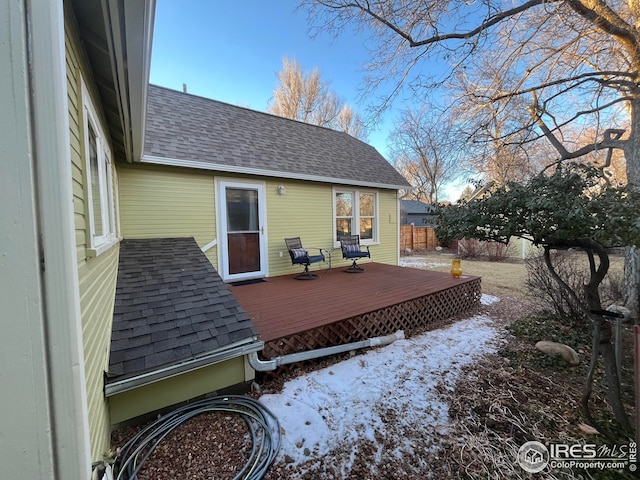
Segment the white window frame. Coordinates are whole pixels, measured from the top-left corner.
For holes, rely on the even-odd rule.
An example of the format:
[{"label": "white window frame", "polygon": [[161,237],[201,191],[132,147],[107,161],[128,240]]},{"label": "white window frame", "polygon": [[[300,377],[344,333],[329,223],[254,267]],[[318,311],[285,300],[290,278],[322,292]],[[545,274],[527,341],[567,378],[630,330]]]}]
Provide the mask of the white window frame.
[{"label": "white window frame", "polygon": [[[107,136],[105,134],[85,82],[82,79],[82,108],[83,116],[82,120],[85,163],[85,212],[88,219],[86,232],[88,245],[87,256],[97,256],[109,249],[118,242],[116,218],[112,156]],[[98,191],[93,191],[89,138],[89,125],[95,134],[96,140],[98,184]],[[94,196],[98,194],[101,216],[101,234],[97,233],[94,211]]]},{"label": "white window frame", "polygon": [[369,194],[374,196],[374,217],[364,216],[361,218],[373,218],[372,224],[373,234],[371,239],[365,239],[361,238],[361,244],[366,245],[373,245],[379,243],[379,192],[375,190],[348,188],[334,187],[332,195],[333,221],[333,226],[334,246],[339,246],[336,228],[338,218],[346,218],[337,216],[336,207],[336,195],[339,193],[348,193],[352,194],[353,202],[352,209],[353,207],[352,217],[352,234],[360,235],[360,194]]}]

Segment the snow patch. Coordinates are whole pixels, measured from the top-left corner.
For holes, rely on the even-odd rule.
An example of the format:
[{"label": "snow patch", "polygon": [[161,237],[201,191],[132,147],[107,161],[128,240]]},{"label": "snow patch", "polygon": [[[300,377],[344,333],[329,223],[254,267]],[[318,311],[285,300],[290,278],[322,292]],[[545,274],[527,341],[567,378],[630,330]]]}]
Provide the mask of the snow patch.
[{"label": "snow patch", "polygon": [[500,299],[497,297],[490,295],[486,294],[482,294],[481,299],[481,304],[484,305],[490,305],[499,301]]},{"label": "snow patch", "polygon": [[[355,445],[360,439],[368,439],[377,445],[376,436],[396,435],[392,442],[397,446],[397,455],[401,456],[412,448],[402,431],[409,432],[415,424],[429,425],[434,437],[448,425],[447,394],[452,391],[462,368],[472,362],[479,356],[496,352],[500,334],[490,318],[480,315],[453,324],[449,327],[429,332],[366,352],[326,368],[308,373],[285,383],[281,393],[262,395],[259,400],[278,417],[282,428],[282,444],[277,460],[282,460],[286,457],[296,465],[312,459],[318,459],[337,448],[350,450],[352,462],[357,453]],[[397,424],[391,429],[387,428],[387,422],[392,416]],[[347,473],[351,465],[342,465]]]}]

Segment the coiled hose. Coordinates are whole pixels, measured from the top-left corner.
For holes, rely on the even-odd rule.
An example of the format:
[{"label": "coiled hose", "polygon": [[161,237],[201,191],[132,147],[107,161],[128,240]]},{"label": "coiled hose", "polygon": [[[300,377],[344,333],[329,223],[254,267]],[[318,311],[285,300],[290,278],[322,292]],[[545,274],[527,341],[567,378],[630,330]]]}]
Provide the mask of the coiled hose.
[{"label": "coiled hose", "polygon": [[251,442],[251,452],[245,465],[232,480],[258,480],[262,478],[275,458],[280,447],[281,439],[281,431],[279,421],[272,412],[256,400],[249,397],[234,395],[219,397],[212,397],[183,406],[164,416],[147,426],[125,444],[122,448],[121,454],[115,466],[116,480],[137,480],[137,475],[144,463],[149,457],[160,442],[172,431],[184,422],[202,413],[217,411],[234,413],[239,414],[248,426]]}]

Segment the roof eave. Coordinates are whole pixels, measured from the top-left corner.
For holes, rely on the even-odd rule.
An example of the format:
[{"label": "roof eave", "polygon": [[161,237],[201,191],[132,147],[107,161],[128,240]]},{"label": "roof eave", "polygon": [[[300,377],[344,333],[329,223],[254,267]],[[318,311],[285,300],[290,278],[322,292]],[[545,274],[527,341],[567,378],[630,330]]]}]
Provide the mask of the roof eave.
[{"label": "roof eave", "polygon": [[397,190],[406,190],[412,188],[410,184],[392,184],[380,182],[370,182],[353,179],[349,179],[326,176],[313,175],[248,167],[242,167],[191,160],[175,159],[171,158],[146,155],[142,155],[141,162],[151,164],[189,168],[216,171],[239,174],[253,175],[296,180],[300,180],[320,182],[334,184],[359,186],[371,188],[379,188]]},{"label": "roof eave", "polygon": [[118,378],[109,379],[105,384],[105,397],[109,397],[144,386],[218,363],[260,351],[264,348],[264,342],[260,341],[255,336],[236,343],[222,347],[218,349],[197,357],[180,363],[169,365],[120,379]]},{"label": "roof eave", "polygon": [[127,162],[137,161],[142,156],[144,128],[146,116],[147,92],[151,60],[152,40],[156,0],[135,1],[117,0],[106,0],[105,5],[105,26],[114,82],[114,89],[119,100],[119,112],[122,124]]}]

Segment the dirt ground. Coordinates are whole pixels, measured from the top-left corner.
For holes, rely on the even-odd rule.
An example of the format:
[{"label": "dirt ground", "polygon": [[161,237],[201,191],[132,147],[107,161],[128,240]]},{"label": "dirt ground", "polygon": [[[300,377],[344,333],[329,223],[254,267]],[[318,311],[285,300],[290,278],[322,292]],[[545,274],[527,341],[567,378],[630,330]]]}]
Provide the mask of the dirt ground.
[{"label": "dirt ground", "polygon": [[[512,257],[499,262],[473,258],[466,258],[461,260],[463,275],[481,276],[482,292],[499,297],[531,298],[526,283],[528,276],[525,261],[516,257]],[[457,256],[445,249],[439,252],[434,250],[419,252],[401,256],[401,263],[422,268],[445,272],[451,271],[451,260]],[[610,255],[610,271],[616,275],[623,271],[624,258],[620,255]],[[578,255],[579,261],[585,261],[584,255]]]},{"label": "dirt ground", "polygon": [[[399,458],[379,468],[373,475],[367,466],[376,459],[364,455],[355,465],[348,478],[364,480],[403,479],[501,479],[505,478],[526,479],[619,479],[635,478],[628,470],[548,469],[533,476],[523,471],[515,462],[519,447],[526,441],[609,444],[606,438],[585,422],[578,406],[587,367],[585,359],[578,367],[570,367],[557,359],[545,357],[533,347],[538,339],[572,342],[584,360],[590,353],[588,329],[578,335],[571,334],[565,325],[555,324],[547,317],[531,316],[542,308],[538,300],[527,297],[526,270],[523,262],[515,261],[497,263],[462,260],[463,274],[481,275],[483,293],[499,297],[500,301],[490,305],[479,306],[477,312],[466,312],[465,317],[482,312],[504,327],[506,343],[497,354],[489,355],[465,370],[454,390],[443,397],[449,407],[450,429],[437,440],[437,449],[420,458],[421,470],[414,470],[415,458]],[[231,479],[242,467],[244,460],[246,426],[232,416],[215,412],[196,417],[175,430],[148,460],[138,475],[139,480],[152,479]],[[265,480],[330,479],[336,478],[320,470],[302,475],[288,464],[285,459],[272,465],[265,476]],[[339,356],[308,363],[282,377],[263,383],[253,397],[279,391],[286,380],[314,369],[324,367],[340,360]],[[623,395],[629,415],[634,417],[633,374],[633,358],[629,332],[625,332]],[[599,371],[592,396],[592,408],[604,427],[612,427]],[[432,252],[401,260],[416,263],[421,262],[436,270],[449,271],[452,254]],[[141,427],[119,429],[112,434],[113,449],[121,445]],[[631,439],[613,428],[619,442],[628,443]],[[368,452],[364,444],[359,452]]]},{"label": "dirt ground", "polygon": [[[482,291],[492,295],[524,298],[529,295],[525,285],[527,274],[524,260],[512,259],[502,262],[491,262],[473,259],[462,259],[461,263],[463,275],[481,276]],[[402,256],[401,261],[410,262],[414,258],[426,264],[428,269],[437,271],[448,272],[451,268],[451,260],[457,257],[446,250],[441,252],[433,251],[421,252]]]}]

